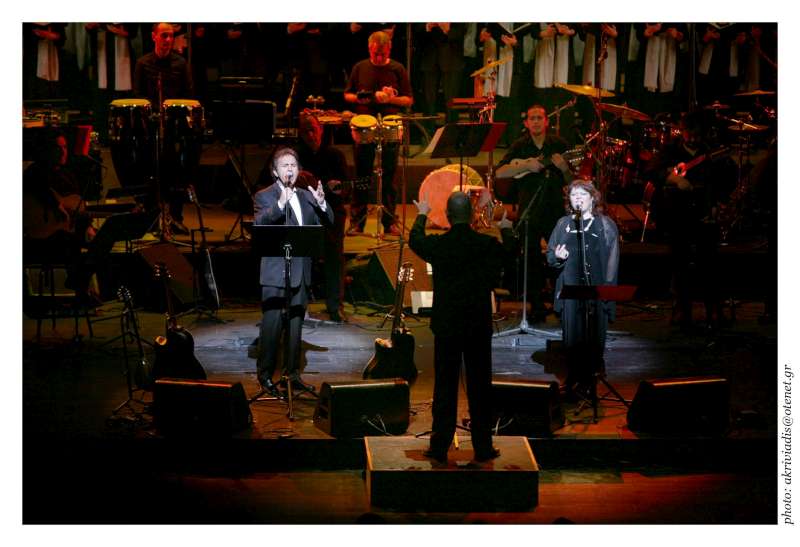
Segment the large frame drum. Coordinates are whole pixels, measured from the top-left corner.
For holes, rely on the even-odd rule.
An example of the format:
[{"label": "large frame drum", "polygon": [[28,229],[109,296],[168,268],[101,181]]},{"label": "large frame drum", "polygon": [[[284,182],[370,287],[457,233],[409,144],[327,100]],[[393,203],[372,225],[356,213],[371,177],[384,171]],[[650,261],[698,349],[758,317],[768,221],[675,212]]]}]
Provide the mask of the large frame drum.
[{"label": "large frame drum", "polygon": [[[446,205],[450,194],[459,189],[459,164],[451,164],[435,170],[428,174],[423,181],[419,190],[419,200],[427,199],[431,207],[428,217],[430,226],[434,228],[446,229],[451,227],[446,215]],[[464,179],[464,191],[472,196],[476,189],[483,186],[483,181],[479,173],[471,167],[463,165]]]},{"label": "large frame drum", "polygon": [[126,187],[142,185],[147,182],[147,177],[151,174],[152,156],[152,134],[150,129],[151,103],[145,99],[118,99],[111,102],[109,107],[108,130],[111,155],[116,174],[121,186]]}]

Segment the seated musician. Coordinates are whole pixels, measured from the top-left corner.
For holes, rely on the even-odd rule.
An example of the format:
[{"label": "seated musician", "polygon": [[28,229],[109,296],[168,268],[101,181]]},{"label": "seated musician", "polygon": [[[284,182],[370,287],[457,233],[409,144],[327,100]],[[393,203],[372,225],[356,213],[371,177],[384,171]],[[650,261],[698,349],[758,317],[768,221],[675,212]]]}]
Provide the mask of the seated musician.
[{"label": "seated musician", "polygon": [[561,153],[567,150],[567,143],[558,137],[547,134],[548,118],[545,108],[536,104],[529,107],[523,123],[527,131],[511,145],[508,151],[498,164],[495,175],[499,179],[511,179],[509,195],[501,197],[510,201],[515,200],[518,206],[518,214],[522,214],[535,195],[535,200],[528,214],[528,300],[531,304],[532,317],[535,323],[544,320],[546,313],[542,291],[545,285],[545,263],[541,248],[541,239],[547,241],[563,210],[564,188],[574,177],[566,161],[562,158]]},{"label": "seated musician", "polygon": [[333,211],[334,221],[332,226],[328,226],[325,232],[324,265],[326,292],[326,308],[331,320],[340,323],[344,318],[343,309],[345,260],[344,255],[344,238],[346,218],[346,211],[342,194],[342,183],[346,178],[346,160],[342,152],[324,141],[324,128],[314,115],[307,113],[301,113],[299,123],[299,132],[301,140],[297,148],[301,164],[304,170],[310,173],[309,181],[298,181],[298,186],[303,187],[304,182],[312,183],[315,187],[318,180],[322,182],[327,202]]},{"label": "seated musician", "polygon": [[86,257],[81,257],[81,249],[89,244],[95,234],[90,218],[84,211],[80,185],[68,163],[69,157],[67,139],[59,129],[44,129],[35,142],[34,161],[23,173],[23,212],[24,262],[65,263],[68,267],[68,286],[82,291],[87,288],[90,276]]}]

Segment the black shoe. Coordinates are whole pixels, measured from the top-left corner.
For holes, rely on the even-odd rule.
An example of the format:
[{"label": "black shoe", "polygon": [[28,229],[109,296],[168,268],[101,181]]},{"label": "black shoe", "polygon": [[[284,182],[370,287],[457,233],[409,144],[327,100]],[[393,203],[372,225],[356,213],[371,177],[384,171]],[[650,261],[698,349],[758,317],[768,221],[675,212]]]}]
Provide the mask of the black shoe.
[{"label": "black shoe", "polygon": [[[294,393],[304,392],[308,392],[312,393],[315,392],[315,387],[302,381],[299,377],[291,379],[291,386]],[[285,378],[278,383],[281,389],[286,389],[287,383]]]},{"label": "black shoe", "polygon": [[329,314],[330,321],[337,323],[342,323],[343,319],[339,312],[340,311],[330,311]]},{"label": "black shoe", "polygon": [[269,379],[259,382],[262,392],[271,396],[276,397],[281,397],[281,394],[277,386]]},{"label": "black shoe", "polygon": [[480,452],[476,452],[474,456],[474,461],[479,462],[487,462],[498,457],[500,455],[500,451],[493,447],[487,452],[485,453]]},{"label": "black shoe", "polygon": [[438,452],[430,448],[428,448],[422,452],[422,455],[427,458],[431,459],[440,464],[447,464],[447,454]]}]

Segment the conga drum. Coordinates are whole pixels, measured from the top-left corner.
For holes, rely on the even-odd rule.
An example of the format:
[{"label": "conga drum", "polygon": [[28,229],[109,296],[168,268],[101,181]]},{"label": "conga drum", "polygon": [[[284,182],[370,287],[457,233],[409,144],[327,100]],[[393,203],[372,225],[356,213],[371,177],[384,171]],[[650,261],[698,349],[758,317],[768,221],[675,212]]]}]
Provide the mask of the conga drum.
[{"label": "conga drum", "polygon": [[204,110],[199,101],[188,99],[171,99],[163,101],[164,130],[164,152],[163,163],[174,168],[173,174],[182,186],[193,180],[198,167],[205,124]]},{"label": "conga drum", "polygon": [[151,172],[152,160],[152,138],[150,121],[151,113],[151,102],[145,99],[118,99],[110,102],[108,125],[109,142],[112,160],[121,187],[137,186],[145,184]]}]

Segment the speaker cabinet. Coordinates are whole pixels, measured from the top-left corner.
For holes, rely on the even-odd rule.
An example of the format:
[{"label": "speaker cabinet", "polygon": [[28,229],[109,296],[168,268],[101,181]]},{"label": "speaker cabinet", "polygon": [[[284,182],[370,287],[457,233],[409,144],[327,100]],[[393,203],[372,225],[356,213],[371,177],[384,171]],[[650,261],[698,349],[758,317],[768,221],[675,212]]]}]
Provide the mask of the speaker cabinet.
[{"label": "speaker cabinet", "polygon": [[681,434],[722,433],[729,427],[729,414],[730,392],[728,380],[721,377],[708,376],[668,379],[658,379],[641,381],[627,414],[628,427],[632,430],[642,432]]},{"label": "speaker cabinet", "polygon": [[391,434],[401,434],[407,430],[409,423],[410,392],[408,383],[404,380],[397,378],[388,380],[368,380],[353,382],[324,382],[321,387],[318,403],[314,413],[313,423],[324,432],[334,437],[361,437],[367,435],[380,435],[383,428]]},{"label": "speaker cabinet", "polygon": [[153,400],[154,423],[159,431],[166,435],[194,435],[225,436],[246,428],[252,423],[252,417],[242,384],[203,380],[192,380],[169,378],[163,378],[155,381]]},{"label": "speaker cabinet", "polygon": [[561,404],[559,390],[557,382],[537,381],[492,381],[492,399],[495,422],[499,420],[499,434],[532,436],[549,435],[564,425],[565,417]]}]

